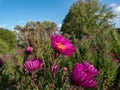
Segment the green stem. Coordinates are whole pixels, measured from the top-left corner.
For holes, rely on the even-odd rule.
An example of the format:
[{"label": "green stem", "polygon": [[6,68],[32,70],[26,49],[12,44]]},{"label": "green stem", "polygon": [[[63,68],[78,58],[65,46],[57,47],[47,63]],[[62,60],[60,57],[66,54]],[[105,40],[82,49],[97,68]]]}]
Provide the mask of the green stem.
[{"label": "green stem", "polygon": [[35,72],[32,72],[32,77],[31,81],[35,88],[35,90],[38,90],[38,87],[35,82]]}]

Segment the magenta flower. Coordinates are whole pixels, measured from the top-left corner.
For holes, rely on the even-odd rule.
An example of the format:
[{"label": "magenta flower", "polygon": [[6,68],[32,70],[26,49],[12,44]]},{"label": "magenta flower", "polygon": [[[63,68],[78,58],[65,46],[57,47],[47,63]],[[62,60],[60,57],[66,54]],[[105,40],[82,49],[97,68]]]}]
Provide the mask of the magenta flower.
[{"label": "magenta flower", "polygon": [[93,51],[98,51],[100,49],[96,47],[94,47],[89,48]]},{"label": "magenta flower", "polygon": [[34,49],[30,46],[29,46],[25,48],[25,52],[29,54],[31,54],[33,50]]},{"label": "magenta flower", "polygon": [[97,86],[97,84],[95,80],[94,79],[94,75],[95,77],[98,73],[97,69],[92,65],[90,64],[86,61],[82,62],[81,64],[79,63],[75,64],[71,74],[71,79],[72,83],[76,85],[77,86],[81,86],[85,88],[96,88]]},{"label": "magenta flower", "polygon": [[103,80],[104,85],[107,81],[105,80]]},{"label": "magenta flower", "polygon": [[2,67],[3,63],[2,59],[0,57],[0,67]]},{"label": "magenta flower", "polygon": [[84,39],[87,39],[91,36],[89,34],[85,34],[84,37]]},{"label": "magenta flower", "polygon": [[119,63],[120,60],[116,57],[114,57],[113,60],[117,63]]},{"label": "magenta flower", "polygon": [[58,67],[59,66],[55,64],[53,65],[52,65],[51,69],[51,73],[53,77],[55,77]]},{"label": "magenta flower", "polygon": [[62,54],[66,56],[70,56],[71,55],[75,52],[75,48],[73,44],[71,44],[69,40],[65,39],[62,35],[51,35],[51,43],[53,47],[56,51],[61,53]]},{"label": "magenta flower", "polygon": [[111,56],[113,60],[117,63],[119,63],[120,60],[114,55],[115,54],[111,52],[107,53],[110,55],[108,56]]},{"label": "magenta flower", "polygon": [[67,72],[68,68],[66,67],[64,67],[63,70],[65,72]]},{"label": "magenta flower", "polygon": [[41,59],[31,59],[27,60],[24,64],[24,69],[27,71],[34,71],[38,69],[42,68],[42,66],[43,64]]},{"label": "magenta flower", "polygon": [[107,53],[110,55],[108,56],[115,57],[115,55],[111,52]]}]

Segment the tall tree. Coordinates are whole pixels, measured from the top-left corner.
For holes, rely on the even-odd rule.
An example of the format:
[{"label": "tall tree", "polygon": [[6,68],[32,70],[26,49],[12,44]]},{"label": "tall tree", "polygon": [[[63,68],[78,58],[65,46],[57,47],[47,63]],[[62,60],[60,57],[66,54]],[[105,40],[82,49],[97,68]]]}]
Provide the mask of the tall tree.
[{"label": "tall tree", "polygon": [[81,37],[85,34],[89,34],[95,32],[99,30],[98,28],[104,27],[105,26],[109,24],[108,19],[114,18],[113,17],[114,15],[112,14],[111,9],[106,7],[106,5],[100,5],[98,1],[96,0],[78,0],[77,2],[72,5],[69,11],[69,12],[66,16],[63,22],[63,24],[61,28],[61,32],[64,34],[68,34],[72,35],[74,34],[76,38],[83,38]]}]

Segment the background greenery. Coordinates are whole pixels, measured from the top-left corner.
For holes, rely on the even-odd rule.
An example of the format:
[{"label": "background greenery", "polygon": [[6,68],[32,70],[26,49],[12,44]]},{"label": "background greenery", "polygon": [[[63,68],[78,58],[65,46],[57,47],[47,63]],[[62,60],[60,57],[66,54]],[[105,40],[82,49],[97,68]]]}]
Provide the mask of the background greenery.
[{"label": "background greenery", "polygon": [[[110,24],[108,20],[114,17],[114,16],[110,8],[106,7],[106,5],[102,5],[96,0],[79,0],[73,4],[70,9],[64,20],[60,32],[61,30],[62,36],[63,35],[73,43],[76,49],[75,53],[71,56],[69,57],[65,57],[61,55],[57,58],[58,67],[59,67],[54,80],[55,90],[69,90],[71,85],[70,78],[71,71],[75,63],[80,63],[84,60],[87,60],[97,68],[99,72],[97,77],[95,77],[95,81],[96,80],[98,84],[98,88],[96,90],[119,90],[120,88],[120,54],[120,36],[118,32],[113,25]],[[19,33],[15,33],[11,31],[1,28],[0,31],[0,55],[4,63],[2,67],[0,69],[0,89],[3,90],[7,89],[10,90],[22,90],[26,89],[29,90],[33,90],[35,89],[35,85],[31,82],[31,73],[25,74],[23,71],[23,62],[31,57],[35,57],[40,58],[43,60],[44,64],[42,69],[37,72],[35,76],[36,80],[35,79],[36,85],[37,85],[39,90],[51,90],[51,87],[52,77],[50,73],[50,65],[51,67],[53,63],[52,60],[53,54],[53,50],[51,46],[50,35],[50,34],[58,32],[57,31],[57,25],[53,22],[48,21],[40,22],[32,22],[32,21],[27,23],[25,24],[27,25],[23,26],[16,25],[15,29]],[[29,45],[33,46],[34,52],[29,56],[24,53],[24,48]],[[73,86],[75,90],[82,90],[80,87]],[[63,69],[65,66],[68,68],[68,72],[64,72]],[[86,89],[86,88],[83,90],[93,90],[95,89]],[[113,55],[112,57],[110,54],[111,52]]]}]

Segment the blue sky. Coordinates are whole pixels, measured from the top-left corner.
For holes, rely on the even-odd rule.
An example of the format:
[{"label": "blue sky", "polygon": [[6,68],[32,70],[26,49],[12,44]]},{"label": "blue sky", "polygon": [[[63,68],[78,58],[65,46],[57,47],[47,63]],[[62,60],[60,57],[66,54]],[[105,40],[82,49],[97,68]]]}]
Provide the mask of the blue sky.
[{"label": "blue sky", "polygon": [[[67,14],[72,4],[78,0],[0,0],[0,27],[9,28],[7,29],[12,29],[17,25],[24,25],[29,21],[39,21],[41,22],[45,20],[51,21],[55,22],[58,26],[60,25]],[[113,7],[113,12],[117,14],[117,17],[113,18],[115,19],[111,21],[114,22],[116,22],[116,27],[120,27],[120,0],[98,0],[102,3],[106,3],[109,6]]]}]

